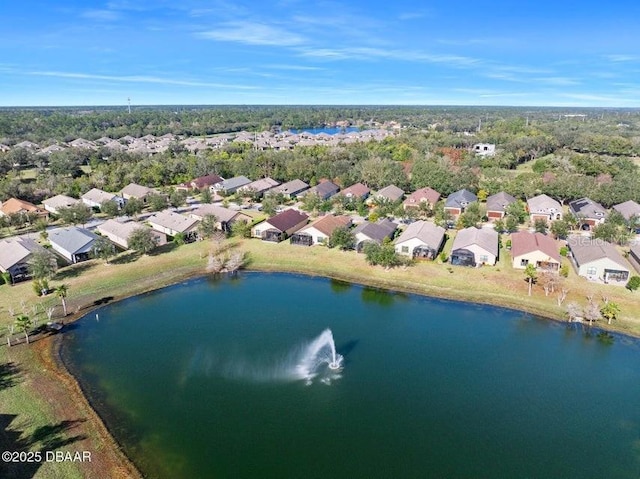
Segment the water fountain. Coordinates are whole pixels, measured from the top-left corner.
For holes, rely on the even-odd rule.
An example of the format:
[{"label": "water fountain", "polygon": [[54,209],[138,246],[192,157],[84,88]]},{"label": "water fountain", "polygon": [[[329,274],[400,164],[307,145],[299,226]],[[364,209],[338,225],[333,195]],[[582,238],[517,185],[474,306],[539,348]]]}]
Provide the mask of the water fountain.
[{"label": "water fountain", "polygon": [[324,366],[333,371],[342,370],[343,356],[336,352],[335,343],[331,329],[326,329],[303,350],[296,368],[296,375],[301,378],[309,380],[316,376]]}]

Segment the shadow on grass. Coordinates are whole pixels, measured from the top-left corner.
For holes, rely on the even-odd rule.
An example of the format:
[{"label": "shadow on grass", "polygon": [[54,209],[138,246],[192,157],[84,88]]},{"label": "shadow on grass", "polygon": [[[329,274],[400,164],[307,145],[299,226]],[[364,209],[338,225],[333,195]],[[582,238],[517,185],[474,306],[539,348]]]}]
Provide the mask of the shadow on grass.
[{"label": "shadow on grass", "polygon": [[0,390],[4,389],[9,388],[17,384],[21,381],[21,371],[17,364],[13,362],[7,362],[7,363],[0,365]]},{"label": "shadow on grass", "polygon": [[119,264],[125,264],[130,263],[135,261],[142,256],[140,253],[135,251],[130,251],[120,255],[114,259],[110,260],[110,264],[118,265]]},{"label": "shadow on grass", "polygon": [[23,424],[11,427],[19,416],[12,414],[0,414],[0,445],[4,451],[16,453],[31,451],[31,455],[24,456],[33,459],[33,462],[21,461],[10,461],[0,461],[0,477],[6,478],[25,479],[34,477],[46,457],[46,451],[54,451],[86,438],[86,436],[73,433],[74,429],[86,420],[82,419],[66,420],[53,424],[37,427],[30,435],[17,428],[20,427],[27,428],[28,424]]},{"label": "shadow on grass", "polygon": [[180,246],[176,243],[173,242],[169,242],[165,244],[156,248],[149,253],[149,256],[158,256],[165,253],[168,253],[175,250],[176,249]]},{"label": "shadow on grass", "polygon": [[89,263],[79,263],[74,265],[68,266],[61,269],[57,272],[54,278],[55,280],[62,281],[66,279],[78,277],[93,267],[93,264]]}]

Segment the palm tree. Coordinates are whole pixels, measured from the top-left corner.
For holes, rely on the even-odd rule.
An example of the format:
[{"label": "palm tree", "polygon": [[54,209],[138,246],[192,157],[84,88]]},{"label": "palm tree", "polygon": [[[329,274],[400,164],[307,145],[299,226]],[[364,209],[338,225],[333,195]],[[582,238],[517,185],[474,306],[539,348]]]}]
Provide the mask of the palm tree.
[{"label": "palm tree", "polygon": [[32,324],[31,319],[27,315],[23,314],[17,317],[15,321],[16,321],[16,326],[19,331],[25,333],[26,343],[29,344],[29,338],[28,333],[31,328]]},{"label": "palm tree", "polygon": [[528,295],[531,296],[532,288],[533,283],[536,281],[537,277],[537,272],[535,266],[530,263],[526,265],[525,272],[525,276],[528,282]]},{"label": "palm tree", "polygon": [[57,296],[61,299],[62,304],[65,317],[67,314],[66,298],[68,294],[69,285],[65,284],[62,284],[56,288],[56,292]]},{"label": "palm tree", "polygon": [[617,319],[618,313],[619,315],[620,310],[619,306],[614,302],[606,301],[600,310],[603,317],[607,319],[608,324],[611,324],[611,321]]}]

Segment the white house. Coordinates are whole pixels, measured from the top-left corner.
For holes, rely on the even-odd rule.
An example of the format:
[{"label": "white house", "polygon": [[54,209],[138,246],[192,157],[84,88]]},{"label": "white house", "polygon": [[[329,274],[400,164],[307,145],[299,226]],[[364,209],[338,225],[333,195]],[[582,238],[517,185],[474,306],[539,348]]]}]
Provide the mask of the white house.
[{"label": "white house", "polygon": [[571,258],[579,276],[584,277],[591,281],[599,281],[611,284],[625,285],[630,276],[630,266],[612,244],[602,240],[594,240],[580,236],[569,237],[568,243],[571,253]]},{"label": "white house", "polygon": [[480,228],[470,227],[458,231],[453,243],[450,261],[452,265],[471,266],[477,266],[485,264],[490,265],[495,265],[498,257],[499,245],[499,234],[492,228]]},{"label": "white house", "polygon": [[314,245],[321,244],[326,244],[335,229],[339,227],[349,227],[351,224],[351,218],[347,216],[342,216],[326,215],[316,221],[310,225],[293,234],[291,242],[294,244]]},{"label": "white house", "polygon": [[199,220],[168,210],[164,210],[148,218],[149,225],[155,230],[173,237],[179,234],[183,234],[187,236],[191,236],[195,235],[195,230],[199,221]]},{"label": "white house", "polygon": [[75,227],[67,227],[50,230],[48,236],[52,249],[58,253],[72,264],[90,259],[93,252],[94,241],[99,237],[87,229]]},{"label": "white house", "polygon": [[56,196],[43,200],[42,202],[44,209],[54,214],[58,214],[60,209],[68,208],[77,204],[80,200],[64,195],[56,195]]},{"label": "white house", "polygon": [[427,221],[417,221],[410,224],[395,241],[395,249],[397,253],[414,258],[427,259],[434,259],[440,250],[444,241],[445,235],[445,229]]},{"label": "white house", "polygon": [[103,203],[107,201],[113,201],[117,203],[120,209],[124,206],[124,198],[121,197],[113,193],[109,193],[97,188],[93,188],[81,196],[82,202],[88,206],[94,208],[92,207],[100,208]]}]

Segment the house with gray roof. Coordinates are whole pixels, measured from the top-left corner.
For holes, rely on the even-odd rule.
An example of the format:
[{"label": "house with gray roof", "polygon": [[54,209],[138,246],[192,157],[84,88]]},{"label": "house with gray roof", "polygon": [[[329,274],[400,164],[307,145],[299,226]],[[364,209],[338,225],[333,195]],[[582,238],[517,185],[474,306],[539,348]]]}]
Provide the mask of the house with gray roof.
[{"label": "house with gray roof", "polygon": [[374,197],[376,200],[383,201],[394,202],[402,199],[405,193],[402,189],[394,185],[389,185],[377,191]]},{"label": "house with gray roof", "polygon": [[140,229],[151,230],[153,235],[156,239],[156,245],[160,246],[166,244],[166,234],[153,230],[147,226],[135,221],[129,221],[123,222],[113,219],[109,219],[96,228],[99,233],[121,248],[125,249],[129,249],[129,239],[132,233]]},{"label": "house with gray roof", "polygon": [[60,209],[68,208],[75,205],[75,204],[79,203],[79,200],[65,195],[56,195],[56,196],[43,200],[42,202],[44,209],[54,214],[58,214]]},{"label": "house with gray roof", "polygon": [[93,252],[94,241],[99,237],[92,232],[84,228],[74,227],[65,227],[49,230],[48,233],[48,238],[52,248],[55,251],[72,264],[90,259]]},{"label": "house with gray roof", "polygon": [[269,190],[266,194],[281,194],[290,199],[296,198],[300,194],[308,189],[309,189],[309,185],[300,179],[296,179],[291,181],[284,183]]},{"label": "house with gray roof", "polygon": [[637,245],[632,246],[629,252],[629,254],[628,258],[630,263],[631,263],[638,273],[640,273],[640,244],[635,244]]},{"label": "house with gray roof", "polygon": [[529,213],[531,223],[534,224],[536,220],[540,219],[549,222],[562,219],[563,213],[562,206],[559,202],[545,194],[541,194],[527,200],[527,209]]},{"label": "house with gray roof", "polygon": [[148,187],[133,183],[131,183],[123,188],[121,192],[121,196],[126,200],[133,198],[139,199],[144,203],[146,203],[148,196],[155,194],[159,194],[157,190]]},{"label": "house with gray roof", "polygon": [[224,193],[226,195],[230,195],[236,192],[240,188],[249,184],[253,181],[244,176],[238,176],[236,177],[230,178],[217,183],[210,187],[212,191]]},{"label": "house with gray roof", "polygon": [[230,231],[233,224],[238,221],[251,222],[252,218],[244,213],[217,205],[211,204],[202,204],[197,209],[193,210],[189,213],[190,217],[195,219],[201,221],[207,216],[214,216],[216,220],[216,226],[219,230],[227,232]]},{"label": "house with gray roof", "polygon": [[515,197],[505,192],[500,192],[488,197],[486,203],[487,218],[491,221],[501,219],[506,215],[506,208],[517,201]]},{"label": "house with gray roof", "polygon": [[601,205],[586,197],[569,202],[569,211],[578,219],[581,229],[586,230],[592,230],[596,225],[604,223],[608,211]]},{"label": "house with gray roof", "polygon": [[492,228],[480,228],[470,227],[458,231],[453,243],[452,250],[450,257],[450,263],[453,265],[470,266],[474,267],[482,265],[495,265],[498,257],[499,249],[499,234]]},{"label": "house with gray roof", "polygon": [[395,249],[397,253],[417,259],[427,259],[431,260],[435,259],[443,245],[445,238],[445,229],[430,222],[424,221],[416,221],[408,226],[395,241]]},{"label": "house with gray roof", "polygon": [[568,244],[570,251],[570,257],[578,275],[586,278],[591,281],[596,281],[611,284],[624,285],[629,278],[630,272],[630,266],[627,262],[612,244],[602,240],[589,238],[581,236],[573,236],[568,239]]},{"label": "house with gray roof", "polygon": [[340,189],[338,185],[328,180],[327,180],[319,182],[320,183],[306,191],[304,195],[310,194],[314,194],[318,196],[322,200],[326,200],[332,196],[338,193]]},{"label": "house with gray roof", "polygon": [[14,237],[0,240],[0,272],[10,274],[12,283],[24,280],[29,279],[29,262],[34,252],[45,252],[46,250],[32,239],[24,237]]},{"label": "house with gray roof", "polygon": [[445,201],[444,209],[451,217],[456,218],[465,211],[469,204],[477,202],[477,196],[473,193],[466,189],[462,189],[450,194]]},{"label": "house with gray roof", "polygon": [[81,201],[88,206],[92,208],[100,208],[103,203],[107,201],[114,201],[121,208],[123,207],[125,202],[124,198],[113,193],[109,193],[97,188],[93,188],[81,196]]},{"label": "house with gray roof", "polygon": [[238,192],[248,196],[253,195],[258,198],[262,197],[264,193],[273,188],[281,184],[280,182],[269,177],[266,177],[252,182],[238,189]]},{"label": "house with gray roof", "polygon": [[192,217],[188,217],[170,210],[164,210],[157,213],[147,219],[150,226],[155,230],[170,236],[174,237],[179,234],[184,234],[187,240],[194,240],[196,235],[196,229],[198,222],[200,221]]},{"label": "house with gray roof", "polygon": [[[613,206],[613,209],[619,213],[624,217],[627,222],[631,221],[632,218],[634,218],[638,221],[640,221],[640,204],[632,200],[627,201]],[[635,231],[640,234],[640,226],[636,221],[636,225],[638,225],[638,231]]]},{"label": "house with gray roof", "polygon": [[353,231],[356,241],[356,251],[361,252],[365,244],[369,242],[374,242],[380,244],[387,238],[391,239],[393,236],[397,228],[397,224],[385,218],[375,223],[365,222],[358,225]]}]

